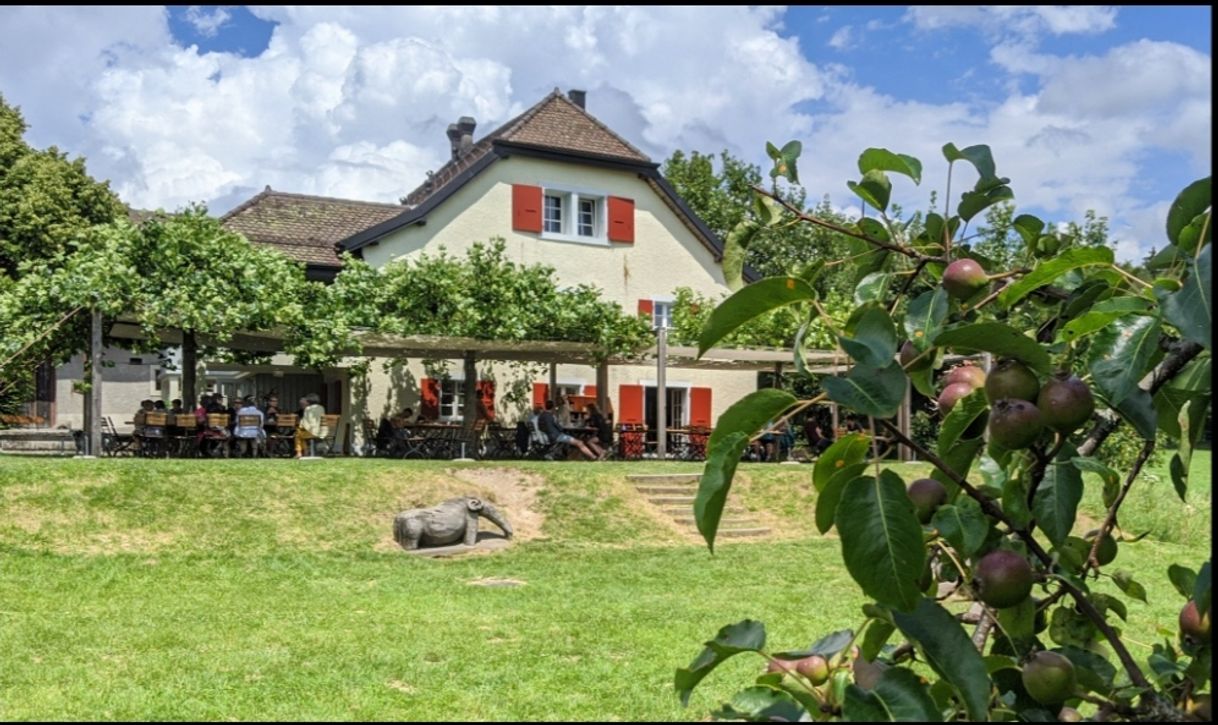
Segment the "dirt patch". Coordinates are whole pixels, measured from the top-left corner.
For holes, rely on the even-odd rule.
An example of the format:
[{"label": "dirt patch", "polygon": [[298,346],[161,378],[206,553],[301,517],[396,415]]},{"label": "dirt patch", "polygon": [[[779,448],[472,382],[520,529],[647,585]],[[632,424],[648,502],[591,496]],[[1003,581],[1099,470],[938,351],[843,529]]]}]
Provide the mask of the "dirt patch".
[{"label": "dirt patch", "polygon": [[[397,503],[392,514],[414,508],[430,507],[450,498],[465,496],[476,496],[494,504],[513,527],[513,541],[527,541],[540,538],[545,518],[537,504],[537,492],[545,480],[539,475],[531,472],[501,468],[471,468],[448,468],[443,475],[433,475],[424,480],[396,484],[391,495]],[[391,523],[383,539],[379,540],[374,548],[379,551],[393,551],[400,548],[392,539]],[[498,533],[498,528],[491,522],[484,520],[480,522],[480,529]],[[384,514],[376,515],[377,526],[385,526]]]},{"label": "dirt patch", "polygon": [[524,581],[515,579],[499,578],[481,578],[465,582],[472,586],[495,587],[514,587],[526,585],[528,583]]}]

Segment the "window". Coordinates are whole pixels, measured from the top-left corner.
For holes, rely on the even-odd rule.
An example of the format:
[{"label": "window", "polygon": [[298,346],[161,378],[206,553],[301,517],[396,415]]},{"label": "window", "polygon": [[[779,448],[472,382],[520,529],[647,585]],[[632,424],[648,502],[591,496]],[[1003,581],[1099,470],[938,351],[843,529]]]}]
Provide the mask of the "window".
[{"label": "window", "polygon": [[544,193],[542,226],[543,238],[557,239],[564,241],[603,243],[607,244],[606,227],[604,222],[606,197],[599,194],[561,189],[547,188]]},{"label": "window", "polygon": [[672,308],[673,302],[669,301],[659,301],[657,300],[653,302],[653,328],[660,328],[671,329],[671,324]]},{"label": "window", "polygon": [[545,232],[552,233],[563,233],[562,197],[548,194],[544,197],[544,223],[543,228]]},{"label": "window", "polygon": [[452,421],[462,421],[464,408],[463,391],[464,381],[447,378],[440,381],[439,416],[441,420]]}]

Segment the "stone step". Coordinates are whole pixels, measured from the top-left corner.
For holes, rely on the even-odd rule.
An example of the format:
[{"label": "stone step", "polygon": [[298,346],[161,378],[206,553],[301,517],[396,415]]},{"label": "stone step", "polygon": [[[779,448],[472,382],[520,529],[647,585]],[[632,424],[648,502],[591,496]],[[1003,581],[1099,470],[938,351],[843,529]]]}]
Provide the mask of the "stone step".
[{"label": "stone step", "polygon": [[694,486],[650,486],[636,485],[635,488],[639,493],[647,495],[696,495],[698,488]]},{"label": "stone step", "polygon": [[670,495],[672,496],[652,496],[647,499],[650,503],[662,506],[671,505],[692,505],[696,498],[694,495],[682,496]]},{"label": "stone step", "polygon": [[768,535],[772,531],[768,528],[764,527],[753,527],[755,528],[721,529],[717,532],[717,538],[734,538],[757,537]]},{"label": "stone step", "polygon": [[[746,528],[760,525],[756,519],[745,517],[735,517],[729,516],[721,519],[719,523],[720,528],[726,527],[733,528]],[[678,517],[674,519],[678,524],[696,526],[696,519],[692,516]]]},{"label": "stone step", "polygon": [[688,474],[629,474],[626,478],[633,483],[650,484],[686,484],[690,483],[697,484],[701,478],[701,473],[692,473]]},{"label": "stone step", "polygon": [[[692,515],[692,506],[663,506],[662,511],[670,516],[681,516]],[[729,505],[724,508],[724,514],[743,514],[748,513],[748,510],[741,506],[735,505]]]}]

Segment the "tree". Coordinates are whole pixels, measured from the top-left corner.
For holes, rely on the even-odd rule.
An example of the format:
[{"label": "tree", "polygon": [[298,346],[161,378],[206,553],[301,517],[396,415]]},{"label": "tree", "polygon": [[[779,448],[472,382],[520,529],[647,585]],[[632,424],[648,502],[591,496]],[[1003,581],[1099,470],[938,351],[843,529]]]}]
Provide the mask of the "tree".
[{"label": "tree", "polygon": [[[845,227],[807,215],[807,223],[832,226],[875,251],[852,261],[865,301],[841,328],[838,341],[851,359],[850,372],[821,380],[823,392],[803,401],[782,390],[758,390],[720,416],[694,507],[698,527],[712,550],[723,506],[742,452],[765,421],[787,418],[829,398],[869,421],[868,432],[845,436],[821,455],[812,471],[819,531],[837,530],[846,568],[868,599],[861,624],[824,635],[806,651],[767,653],[765,625],[748,619],[722,628],[690,666],[676,671],[675,686],[683,701],[718,664],[740,653],[759,653],[772,663],[821,657],[829,662],[829,678],[767,673],[716,713],[725,718],[755,720],[1048,720],[1078,717],[1077,708],[1096,710],[1096,719],[1167,720],[1208,719],[1210,665],[1211,563],[1171,563],[1164,573],[1182,596],[1179,638],[1155,644],[1149,661],[1138,663],[1118,631],[1128,612],[1122,598],[1094,590],[1096,580],[1108,579],[1127,597],[1146,599],[1145,589],[1126,572],[1107,567],[1114,557],[1136,555],[1120,544],[1119,509],[1164,432],[1178,441],[1171,468],[1176,493],[1186,497],[1188,463],[1211,401],[1211,179],[1201,179],[1182,191],[1169,211],[1166,228],[1169,246],[1158,258],[1153,282],[1115,263],[1111,248],[1091,243],[1104,235],[1101,222],[1076,234],[1047,235],[1045,222],[1028,214],[1008,219],[1024,248],[999,247],[1027,264],[991,274],[963,235],[971,218],[1015,197],[1007,179],[998,176],[988,146],[942,148],[947,164],[969,163],[981,178],[959,197],[953,213],[927,213],[915,230],[887,213],[892,174],[921,182],[920,160],[874,147],[859,155],[860,181],[848,185],[878,215]],[[819,294],[806,278],[784,276],[763,279],[736,292],[709,316],[699,340],[701,351],[778,309],[815,301]],[[986,377],[969,368],[948,371],[939,401],[942,426],[932,447],[915,442],[891,422],[910,382],[930,391],[944,352],[994,354],[1001,362]],[[879,429],[934,465],[933,480],[908,485],[894,470],[870,471],[865,458]],[[1101,478],[1107,511],[1099,528],[1081,537],[1076,531],[1084,471]],[[1141,440],[1141,450],[1126,470],[1116,471],[1095,457],[1117,429],[1131,428]],[[944,589],[972,604],[966,612],[951,610],[940,603]],[[796,154],[776,158],[775,174],[793,172]],[[877,284],[876,277],[900,275],[900,284]],[[916,657],[924,665],[916,675],[909,668]]]},{"label": "tree", "polygon": [[[742,246],[743,262],[760,276],[771,276],[796,272],[818,261],[841,260],[847,256],[848,239],[825,228],[796,223],[791,213],[780,213],[771,224],[751,225],[756,219],[754,188],[762,186],[763,178],[760,168],[733,157],[725,150],[719,154],[719,171],[715,170],[714,157],[694,151],[687,155],[678,149],[662,164],[662,172],[679,194],[721,240],[746,240]],[[854,290],[851,281],[830,268],[829,272],[819,277],[815,285],[822,292],[836,291],[847,296]],[[796,212],[806,212],[806,193],[802,187],[790,186],[776,192],[776,198]],[[813,210],[818,217],[846,224],[846,218],[833,210],[826,195]]]},{"label": "tree", "polygon": [[44,150],[33,149],[22,139],[27,127],[18,109],[8,105],[0,95],[0,275],[16,275],[19,262],[50,258],[66,250],[69,242],[77,234],[93,225],[107,223],[123,215],[126,210],[106,182],[96,182],[88,175],[83,157],[71,161],[54,146]]}]

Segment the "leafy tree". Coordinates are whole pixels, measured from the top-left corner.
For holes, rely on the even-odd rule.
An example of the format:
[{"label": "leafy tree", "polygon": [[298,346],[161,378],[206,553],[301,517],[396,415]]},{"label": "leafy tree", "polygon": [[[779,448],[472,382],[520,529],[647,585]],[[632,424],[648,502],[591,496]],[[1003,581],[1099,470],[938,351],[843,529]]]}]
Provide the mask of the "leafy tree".
[{"label": "leafy tree", "polygon": [[[806,193],[802,187],[790,186],[775,193],[776,199],[789,208],[785,213],[776,208],[771,212],[777,215],[773,223],[758,225],[753,189],[763,185],[763,177],[760,168],[736,158],[725,150],[720,153],[716,172],[714,157],[694,151],[687,155],[678,149],[662,164],[662,172],[679,194],[718,237],[740,246],[743,256],[742,262],[762,277],[796,272],[818,261],[840,260],[848,256],[848,239],[826,228],[795,223],[794,212],[808,212]],[[821,292],[835,291],[848,296],[853,290],[852,281],[836,273],[830,267],[830,272],[818,277],[816,285]],[[845,225],[846,218],[833,210],[826,195],[814,208],[816,217]]]},{"label": "leafy tree", "polygon": [[[858,623],[822,637],[803,651],[767,649],[764,624],[749,619],[722,628],[690,666],[676,671],[675,686],[683,701],[712,670],[735,654],[758,653],[770,661],[770,669],[715,715],[748,720],[1069,720],[1094,711],[1095,720],[1209,720],[1211,562],[1169,563],[1164,572],[1181,596],[1180,635],[1155,644],[1149,658],[1139,661],[1119,634],[1128,598],[1146,600],[1145,588],[1112,560],[1133,555],[1119,526],[1119,509],[1164,432],[1178,442],[1169,467],[1177,495],[1186,498],[1190,457],[1211,402],[1211,181],[1207,176],[1180,192],[1167,217],[1168,246],[1152,260],[1153,282],[1116,263],[1099,219],[1067,235],[1046,234],[1042,219],[995,210],[993,216],[1023,241],[996,232],[991,252],[1023,263],[993,274],[966,235],[967,222],[1015,196],[1008,179],[998,176],[988,146],[944,145],[949,179],[954,163],[972,164],[980,180],[960,195],[953,212],[928,212],[915,228],[888,214],[893,174],[921,182],[921,161],[883,149],[869,148],[859,156],[860,181],[847,184],[876,214],[840,230],[873,251],[851,260],[863,303],[840,328],[838,342],[852,360],[847,374],[821,379],[822,392],[807,400],[774,388],[754,392],[719,417],[693,511],[700,531],[711,548],[740,454],[767,421],[793,416],[827,398],[869,420],[868,432],[844,436],[819,457],[812,473],[819,531],[837,530],[846,569],[868,598]],[[766,278],[738,290],[711,313],[698,340],[702,351],[783,308],[807,311],[819,294],[804,275]],[[891,421],[911,382],[930,395],[944,353],[990,352],[1000,361],[987,375],[969,367],[946,372],[937,438],[928,444],[912,440]],[[894,470],[870,470],[866,459],[879,429],[934,465],[933,477],[908,484]],[[1106,512],[1099,529],[1080,536],[1078,510],[1085,472],[1101,478]],[[1122,427],[1138,435],[1141,450],[1125,470],[1114,470],[1096,456]],[[794,173],[795,156],[785,152],[775,161],[775,175]],[[1100,579],[1111,581],[1124,597],[1095,590]]]},{"label": "leafy tree", "polygon": [[83,157],[72,160],[53,146],[44,150],[32,149],[23,139],[27,127],[18,108],[8,105],[0,95],[0,275],[15,275],[20,261],[46,259],[66,250],[76,234],[96,224],[107,223],[123,215],[126,211],[106,182],[96,182],[88,175]]}]

